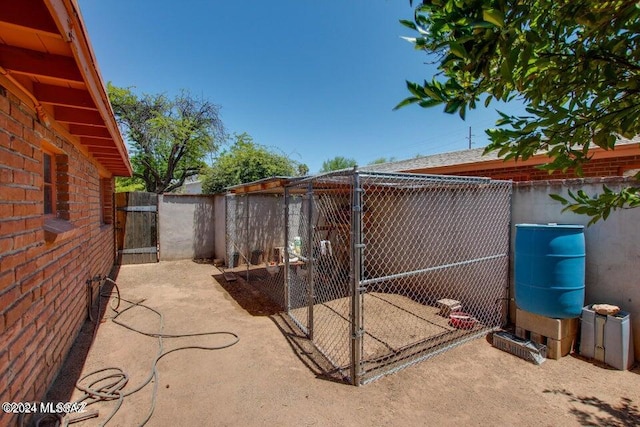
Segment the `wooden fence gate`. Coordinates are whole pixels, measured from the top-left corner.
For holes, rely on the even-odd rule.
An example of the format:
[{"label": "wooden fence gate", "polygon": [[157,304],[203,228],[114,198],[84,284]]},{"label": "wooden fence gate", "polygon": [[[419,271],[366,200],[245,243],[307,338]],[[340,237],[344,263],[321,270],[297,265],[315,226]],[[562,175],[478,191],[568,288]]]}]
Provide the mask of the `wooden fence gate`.
[{"label": "wooden fence gate", "polygon": [[144,192],[115,193],[116,209],[116,235],[118,251],[118,264],[130,264],[153,263],[158,262],[158,225],[157,211],[158,199],[157,194]]}]

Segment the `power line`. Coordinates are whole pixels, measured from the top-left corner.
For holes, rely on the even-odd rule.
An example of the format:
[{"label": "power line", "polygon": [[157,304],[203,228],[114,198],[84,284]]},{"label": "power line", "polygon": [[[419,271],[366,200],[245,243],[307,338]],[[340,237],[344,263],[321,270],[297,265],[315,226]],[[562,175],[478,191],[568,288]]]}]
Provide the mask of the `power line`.
[{"label": "power line", "polygon": [[[375,153],[377,157],[392,154],[396,154],[402,151],[405,152],[412,148],[425,151],[424,155],[442,149],[448,149],[459,150],[469,146],[468,142],[463,146],[459,145],[461,141],[460,139],[461,135],[457,136],[449,130],[441,129],[438,133],[430,134],[427,138],[422,138],[418,141],[406,144],[394,144],[393,148],[386,150],[380,150]],[[494,121],[490,120],[478,120],[471,125],[484,129],[492,127]],[[477,144],[477,140],[472,140],[472,144]],[[468,140],[468,136],[463,136],[464,140]],[[470,136],[475,136],[475,133]]]}]

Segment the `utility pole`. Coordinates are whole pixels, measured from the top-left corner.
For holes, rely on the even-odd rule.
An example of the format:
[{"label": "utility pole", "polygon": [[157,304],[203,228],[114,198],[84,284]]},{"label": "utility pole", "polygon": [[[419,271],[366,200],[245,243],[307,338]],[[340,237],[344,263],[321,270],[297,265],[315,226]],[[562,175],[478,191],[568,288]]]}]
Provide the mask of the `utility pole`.
[{"label": "utility pole", "polygon": [[472,145],[472,136],[475,136],[473,135],[472,134],[472,130],[471,126],[469,126],[469,130],[468,137],[465,139],[468,139],[468,149],[471,149]]}]

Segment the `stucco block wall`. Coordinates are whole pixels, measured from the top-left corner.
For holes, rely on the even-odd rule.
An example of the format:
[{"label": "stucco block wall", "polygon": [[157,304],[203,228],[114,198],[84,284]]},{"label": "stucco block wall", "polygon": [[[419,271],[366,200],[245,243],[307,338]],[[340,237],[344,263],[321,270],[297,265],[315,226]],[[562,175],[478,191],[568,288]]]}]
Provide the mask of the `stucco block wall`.
[{"label": "stucco block wall", "polygon": [[[640,279],[638,275],[638,265],[640,265],[640,208],[616,211],[606,220],[585,228],[586,256],[585,304],[600,303],[614,304],[631,313],[636,360],[640,360]],[[514,186],[512,220],[512,250],[511,257],[513,265],[515,234],[515,224],[524,223],[539,223],[588,224],[589,218],[585,216],[562,211],[563,206],[549,197],[549,194],[560,194],[566,197],[569,190],[576,192],[581,189],[591,196],[602,192],[603,183],[614,191],[634,182],[629,178],[592,178],[518,183]],[[513,290],[514,279],[512,269],[511,294],[514,295]],[[514,316],[515,308],[512,302],[510,313]]]},{"label": "stucco block wall", "polygon": [[159,197],[158,205],[160,260],[169,260],[213,258],[215,246],[215,221],[214,196],[202,195],[182,195],[164,194]]},{"label": "stucco block wall", "polygon": [[[114,181],[110,178],[100,179],[97,167],[67,139],[40,124],[36,116],[12,94],[0,86],[0,401],[37,401],[42,399],[58,372],[87,315],[87,278],[109,274],[114,261],[114,235],[110,210]],[[46,241],[44,228],[42,142],[59,149],[58,162],[58,216],[70,230],[51,243]],[[0,425],[11,425],[16,421],[10,414],[0,413]]]}]

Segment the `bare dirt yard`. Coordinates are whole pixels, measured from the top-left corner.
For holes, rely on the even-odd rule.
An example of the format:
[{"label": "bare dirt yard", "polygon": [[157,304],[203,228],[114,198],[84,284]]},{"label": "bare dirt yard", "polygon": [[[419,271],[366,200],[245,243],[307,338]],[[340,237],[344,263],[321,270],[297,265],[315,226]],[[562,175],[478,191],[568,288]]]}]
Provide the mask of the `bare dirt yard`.
[{"label": "bare dirt yard", "polygon": [[[74,425],[94,426],[105,420],[119,403],[120,407],[107,426],[135,426],[143,422],[156,402],[148,426],[416,426],[429,425],[573,426],[594,425],[623,426],[640,425],[640,370],[618,371],[594,364],[573,354],[558,361],[548,360],[538,366],[492,347],[486,339],[476,339],[423,362],[361,387],[356,387],[324,379],[284,333],[274,308],[255,288],[240,281],[225,283],[215,266],[189,261],[122,266],[116,279],[122,298],[143,304],[163,314],[165,335],[228,330],[239,337],[237,344],[220,350],[188,349],[169,353],[157,362],[158,378],[139,391],[118,401],[99,402],[86,409],[99,411],[99,417]],[[83,396],[74,386],[78,379],[95,370],[118,367],[128,375],[128,382],[121,393],[128,393],[148,378],[158,353],[158,339],[140,334],[115,323],[113,309],[105,308],[93,340],[94,324],[87,322],[48,397],[51,401],[70,401]],[[122,301],[116,321],[146,332],[158,332],[159,316],[152,311],[138,307],[124,311],[130,304]],[[223,346],[234,342],[230,334],[163,339],[163,352],[183,346]],[[115,373],[110,381],[118,382]],[[102,298],[103,309],[108,299]]]}]

